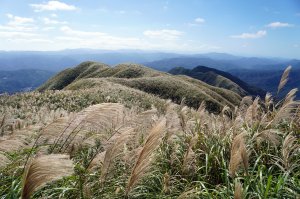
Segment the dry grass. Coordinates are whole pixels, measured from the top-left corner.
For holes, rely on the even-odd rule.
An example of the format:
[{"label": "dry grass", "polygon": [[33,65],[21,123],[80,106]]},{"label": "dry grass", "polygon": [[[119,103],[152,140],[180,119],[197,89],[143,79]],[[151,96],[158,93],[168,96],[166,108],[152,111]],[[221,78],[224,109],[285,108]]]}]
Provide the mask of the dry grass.
[{"label": "dry grass", "polygon": [[[103,80],[95,80],[96,84],[101,83],[112,86],[105,89],[88,89],[69,91],[60,91],[40,93],[28,93],[0,97],[0,124],[3,123],[2,134],[0,138],[0,194],[5,198],[33,197],[76,198],[80,197],[89,198],[241,198],[297,198],[300,175],[299,131],[300,111],[299,101],[295,101],[296,89],[290,91],[285,98],[279,101],[268,93],[263,100],[246,97],[240,102],[238,107],[223,106],[219,114],[212,114],[205,109],[206,103],[202,101],[198,110],[186,107],[182,99],[180,105],[131,89]],[[27,161],[27,157],[32,157],[26,167],[24,175],[22,169]],[[24,187],[19,186],[22,174]],[[120,66],[121,75],[127,74]],[[72,175],[62,180],[56,180],[68,175]],[[90,81],[84,81],[89,88]],[[67,156],[65,152],[70,153],[71,159]],[[101,95],[107,95],[104,99]]]},{"label": "dry grass", "polygon": [[286,84],[287,83],[289,74],[292,68],[291,66],[288,66],[284,71],[280,81],[279,84],[277,91],[277,95],[280,91]]},{"label": "dry grass", "polygon": [[46,155],[34,158],[26,167],[25,176],[24,174],[23,180],[22,199],[29,199],[33,192],[50,182],[54,181],[61,178],[65,176],[71,175],[73,172],[73,162],[69,158],[69,156],[61,154],[54,154],[50,155]]},{"label": "dry grass", "polygon": [[269,130],[265,130],[261,132],[257,133],[252,137],[255,139],[256,139],[257,144],[260,145],[262,141],[270,142],[272,144],[276,147],[279,146],[281,139],[280,141],[280,136],[278,130],[276,129],[267,129]]},{"label": "dry grass", "polygon": [[243,199],[244,198],[243,195],[243,188],[241,183],[240,182],[236,182],[235,184],[234,199]]},{"label": "dry grass", "polygon": [[286,170],[289,170],[291,166],[291,159],[295,157],[295,155],[299,154],[299,151],[300,147],[298,143],[298,139],[291,134],[288,134],[285,138],[283,142],[282,151],[283,164],[284,164]]},{"label": "dry grass", "polygon": [[142,150],[141,151],[134,166],[128,181],[126,188],[126,195],[128,195],[132,189],[146,172],[151,162],[151,158],[152,158],[154,154],[153,153],[160,143],[160,140],[164,135],[166,128],[166,120],[165,118],[161,118],[159,122],[154,126],[150,132],[148,137],[146,140]]},{"label": "dry grass", "polygon": [[248,169],[248,156],[246,147],[245,140],[246,133],[241,133],[235,137],[232,142],[231,153],[229,167],[229,174],[233,177],[234,177],[236,172],[237,172],[240,165],[243,165],[246,173]]},{"label": "dry grass", "polygon": [[109,173],[109,169],[113,169],[113,165],[112,167],[113,162],[120,154],[124,149],[124,146],[130,137],[131,137],[135,134],[132,128],[126,128],[126,129],[119,131],[118,132],[118,136],[115,140],[109,147],[106,151],[101,170],[101,173],[100,182],[103,184],[108,173]]},{"label": "dry grass", "polygon": [[10,161],[5,155],[6,154],[2,154],[0,151],[0,168],[3,167],[4,167],[11,162]]}]

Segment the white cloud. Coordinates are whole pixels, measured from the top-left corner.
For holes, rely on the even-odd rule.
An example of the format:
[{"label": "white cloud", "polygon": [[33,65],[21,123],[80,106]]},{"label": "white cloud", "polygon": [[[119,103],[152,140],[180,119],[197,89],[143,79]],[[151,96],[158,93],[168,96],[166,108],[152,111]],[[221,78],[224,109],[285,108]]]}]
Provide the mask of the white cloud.
[{"label": "white cloud", "polygon": [[49,25],[53,25],[64,24],[68,24],[68,22],[64,21],[59,21],[47,18],[48,17],[46,17],[42,18],[42,19],[44,23],[44,24]]},{"label": "white cloud", "polygon": [[49,26],[47,27],[42,28],[42,31],[48,31],[56,29],[57,28]]},{"label": "white cloud", "polygon": [[205,19],[199,17],[194,20],[196,24],[197,23],[204,23],[205,21]]},{"label": "white cloud", "polygon": [[19,25],[26,25],[30,24],[34,22],[34,19],[32,18],[27,18],[23,17],[15,16],[11,14],[7,14],[6,16],[11,20],[8,23],[8,25],[14,26]]},{"label": "white cloud", "polygon": [[54,13],[50,15],[51,17],[56,18],[58,17],[58,15]]},{"label": "white cloud", "polygon": [[175,40],[181,38],[179,37],[183,35],[183,32],[176,30],[167,29],[164,29],[160,30],[147,30],[143,32],[144,35],[152,39],[171,40]]},{"label": "white cloud", "polygon": [[0,38],[12,39],[15,38],[30,38],[38,36],[38,35],[34,33],[18,32],[14,32],[10,31],[8,32],[0,32]]},{"label": "white cloud", "polygon": [[124,10],[120,10],[115,12],[117,14],[123,15],[127,13],[128,12]]},{"label": "white cloud", "polygon": [[74,30],[67,26],[63,26],[62,28],[61,26],[61,31],[66,34],[74,36],[83,37],[102,37],[107,35],[106,33],[100,32],[94,32],[84,31]]},{"label": "white cloud", "polygon": [[57,1],[48,1],[47,3],[41,4],[30,4],[31,7],[33,7],[35,12],[48,11],[55,11],[59,10],[70,11],[78,9],[73,5],[69,5],[63,2]]},{"label": "white cloud", "polygon": [[20,42],[29,44],[34,43],[53,43],[53,41],[48,39],[31,38],[15,38],[13,39],[9,39],[9,41],[16,42],[16,43],[20,43]]},{"label": "white cloud", "polygon": [[56,37],[56,39],[66,41],[78,47],[78,45],[82,47],[97,48],[111,49],[130,48],[140,48],[143,46],[143,42],[138,38],[132,37],[121,37],[110,35],[106,33],[102,32],[98,32],[75,30],[67,26],[63,26],[60,30],[65,34],[62,36]]},{"label": "white cloud", "polygon": [[200,17],[199,17],[195,19],[194,20],[192,23],[188,23],[189,26],[198,26],[204,23],[205,23],[205,19]]},{"label": "white cloud", "polygon": [[21,17],[12,15],[13,14],[6,14],[6,15],[9,20],[6,25],[0,25],[0,30],[9,31],[18,31],[29,32],[33,31],[37,29],[37,26],[34,25],[35,20],[32,18]]},{"label": "white cloud", "polygon": [[243,33],[239,35],[234,35],[230,36],[233,38],[246,39],[255,39],[263,37],[267,34],[267,31],[263,30],[261,30],[255,33]]},{"label": "white cloud", "polygon": [[280,28],[289,27],[293,27],[294,25],[293,24],[278,22],[273,22],[269,24],[265,27],[274,28]]}]

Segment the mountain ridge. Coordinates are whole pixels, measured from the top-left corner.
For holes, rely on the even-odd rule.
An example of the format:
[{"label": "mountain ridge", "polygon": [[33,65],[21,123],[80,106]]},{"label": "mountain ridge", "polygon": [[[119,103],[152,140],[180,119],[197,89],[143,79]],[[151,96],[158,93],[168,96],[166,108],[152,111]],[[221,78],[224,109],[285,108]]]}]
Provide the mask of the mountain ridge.
[{"label": "mountain ridge", "polygon": [[244,96],[248,95],[264,97],[266,93],[266,92],[260,89],[253,86],[248,85],[248,84],[237,77],[232,75],[231,74],[217,69],[204,66],[196,66],[196,67],[192,69],[188,69],[181,67],[176,67],[170,70],[169,73],[176,75],[186,75],[205,82],[213,86],[221,87],[227,89],[231,90],[237,93],[242,96]]},{"label": "mountain ridge", "polygon": [[[74,68],[66,69],[47,81],[45,84],[38,88],[38,91],[55,90],[70,90],[83,89],[103,86],[103,82],[109,82],[125,86],[159,96],[164,99],[170,99],[177,103],[181,103],[184,98],[187,105],[197,108],[203,100],[206,102],[209,109],[213,112],[217,112],[221,111],[222,107],[227,106],[233,107],[238,104],[241,99],[241,96],[227,89],[219,88],[209,85],[204,82],[185,76],[176,76],[162,72],[137,64],[120,64],[114,67],[109,67],[108,65],[100,63],[88,61],[89,62],[84,62]],[[89,84],[89,88],[85,86]]]}]

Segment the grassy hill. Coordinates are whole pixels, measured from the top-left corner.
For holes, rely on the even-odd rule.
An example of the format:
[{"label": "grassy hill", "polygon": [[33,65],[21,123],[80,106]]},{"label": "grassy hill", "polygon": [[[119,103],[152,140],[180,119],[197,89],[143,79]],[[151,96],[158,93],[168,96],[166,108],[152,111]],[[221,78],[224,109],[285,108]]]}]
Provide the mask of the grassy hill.
[{"label": "grassy hill", "polygon": [[169,73],[176,75],[186,75],[202,81],[213,86],[224,88],[233,91],[242,96],[251,95],[264,97],[265,93],[265,91],[253,86],[251,86],[240,79],[234,76],[229,73],[212,68],[207,67],[203,66],[198,66],[192,69],[188,69],[181,67],[177,67],[170,70]]},{"label": "grassy hill", "polygon": [[104,82],[110,82],[156,95],[164,99],[171,99],[176,103],[180,104],[183,99],[185,99],[186,104],[192,107],[197,108],[203,100],[205,101],[209,110],[213,112],[220,112],[225,105],[232,107],[239,104],[241,98],[238,94],[226,89],[214,87],[198,80],[194,80],[181,76],[175,76],[161,72],[136,64],[121,64],[114,67],[110,67],[104,64],[93,62],[85,62],[74,68],[64,70],[52,78],[38,89],[39,91],[63,89],[68,90],[93,88],[102,87]]},{"label": "grassy hill", "polygon": [[[2,198],[21,198],[25,199],[52,198],[96,198],[113,199],[126,198],[130,199],[205,198],[299,198],[300,172],[299,162],[300,102],[294,100],[295,90],[291,91],[280,103],[275,103],[271,95],[262,100],[246,97],[241,100],[238,107],[224,107],[219,115],[208,112],[203,104],[196,109],[187,107],[184,102],[179,105],[163,99],[181,96],[186,96],[186,100],[203,97],[215,104],[229,103],[235,101],[237,94],[210,85],[188,76],[174,76],[148,69],[138,65],[121,65],[115,69],[94,62],[87,62],[76,68],[67,70],[48,82],[47,86],[62,86],[62,90],[48,90],[44,85],[43,92],[28,92],[11,95],[0,95],[0,194]],[[70,77],[69,81],[62,81],[60,77]]]}]

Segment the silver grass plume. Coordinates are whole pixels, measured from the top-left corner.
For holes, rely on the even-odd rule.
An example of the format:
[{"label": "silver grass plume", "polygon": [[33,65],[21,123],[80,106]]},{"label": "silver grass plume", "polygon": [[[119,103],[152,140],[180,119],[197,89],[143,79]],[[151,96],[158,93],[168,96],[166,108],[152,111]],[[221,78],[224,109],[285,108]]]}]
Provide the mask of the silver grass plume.
[{"label": "silver grass plume", "polygon": [[53,154],[51,155],[45,155],[38,157],[34,158],[31,162],[29,162],[24,173],[23,180],[23,187],[21,197],[23,199],[29,199],[33,192],[39,189],[48,183],[59,179],[65,176],[70,176],[73,172],[73,162],[70,160],[68,155],[60,154]]},{"label": "silver grass plume", "polygon": [[277,91],[277,95],[279,92],[286,84],[287,83],[289,74],[292,68],[291,66],[288,66],[284,71],[283,73],[280,81],[279,84]]},{"label": "silver grass plume", "polygon": [[129,193],[132,189],[144,175],[147,171],[152,161],[151,160],[153,156],[154,152],[160,144],[161,140],[165,133],[166,129],[166,119],[162,118],[151,130],[147,139],[146,140],[144,145],[138,157],[128,181],[125,193],[128,196]]}]

